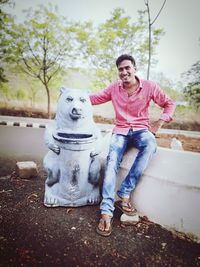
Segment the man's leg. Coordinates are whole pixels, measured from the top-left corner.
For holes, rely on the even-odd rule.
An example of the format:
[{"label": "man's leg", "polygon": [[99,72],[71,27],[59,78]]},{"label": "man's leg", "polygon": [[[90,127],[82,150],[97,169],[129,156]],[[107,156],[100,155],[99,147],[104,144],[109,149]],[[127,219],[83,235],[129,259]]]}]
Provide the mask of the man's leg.
[{"label": "man's leg", "polygon": [[110,224],[107,220],[107,224],[106,221],[108,218],[112,218],[114,209],[115,190],[116,180],[117,173],[127,145],[128,141],[128,137],[123,135],[113,134],[111,138],[109,153],[107,157],[107,161],[106,165],[102,191],[102,196],[103,198],[100,205],[101,215],[101,219],[99,224],[98,227],[101,231],[108,231],[110,227]]},{"label": "man's leg", "polygon": [[133,164],[128,174],[122,183],[120,188],[117,192],[118,196],[122,198],[124,202],[129,202],[129,199],[131,191],[135,188],[138,181],[151,160],[152,156],[155,152],[157,147],[155,138],[153,134],[147,130],[141,130],[139,131],[132,131],[130,143],[139,150],[139,151]]}]

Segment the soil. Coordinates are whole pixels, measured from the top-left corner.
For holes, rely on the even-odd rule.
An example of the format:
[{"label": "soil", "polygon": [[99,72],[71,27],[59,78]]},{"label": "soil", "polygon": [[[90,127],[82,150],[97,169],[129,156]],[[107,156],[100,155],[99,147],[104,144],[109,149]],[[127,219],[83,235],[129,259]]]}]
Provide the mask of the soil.
[{"label": "soil", "polygon": [[25,266],[29,267],[34,266],[60,266],[71,267],[108,266],[112,267],[137,266],[147,267],[158,266],[177,266],[183,267],[196,266],[200,266],[200,245],[184,235],[179,233],[169,231],[143,217],[140,220],[136,225],[120,225],[120,218],[121,214],[117,209],[114,214],[113,231],[110,237],[102,237],[97,234],[95,230],[99,216],[99,206],[88,206],[72,208],[48,208],[43,205],[45,175],[42,170],[41,162],[37,162],[39,169],[39,175],[29,180],[19,178],[14,171],[16,159],[10,159],[0,158],[0,191],[1,203],[0,207],[1,211],[0,220],[1,225],[0,230],[0,266],[8,266],[12,267]]},{"label": "soil", "polygon": [[[114,214],[113,231],[110,237],[102,237],[97,234],[95,230],[99,217],[99,206],[88,206],[72,208],[48,208],[43,205],[44,191],[44,187],[46,176],[42,168],[42,162],[35,160],[38,166],[39,171],[39,175],[29,180],[18,177],[15,172],[16,161],[20,161],[27,160],[27,158],[0,158],[0,259],[0,266],[5,267],[31,266],[82,267],[82,266],[91,267],[101,266],[118,267],[130,266],[137,267],[159,267],[163,266],[172,267],[179,267],[200,266],[200,244],[196,242],[189,236],[176,232],[172,232],[165,229],[159,225],[151,222],[145,217],[141,217],[139,222],[135,225],[124,225],[120,224],[120,219],[121,213],[116,209]],[[184,149],[200,152],[199,139],[178,135],[183,144]],[[159,144],[165,147],[169,146],[172,135],[158,135],[157,140]],[[8,112],[4,115],[12,115],[20,116],[18,112]],[[100,120],[97,117],[96,122],[109,122],[106,120]],[[39,113],[36,117],[44,118],[43,114]],[[33,111],[28,116],[34,116]],[[20,114],[24,117],[24,112]]]}]

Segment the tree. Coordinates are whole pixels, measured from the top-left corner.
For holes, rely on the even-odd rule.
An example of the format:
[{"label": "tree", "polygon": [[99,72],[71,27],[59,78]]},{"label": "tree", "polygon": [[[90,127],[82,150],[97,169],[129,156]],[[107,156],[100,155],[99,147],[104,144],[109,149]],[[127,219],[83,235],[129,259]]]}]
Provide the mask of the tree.
[{"label": "tree", "polygon": [[27,20],[22,25],[12,25],[16,32],[10,36],[16,40],[13,40],[14,45],[12,45],[12,52],[10,56],[20,69],[21,71],[34,78],[39,80],[43,85],[46,91],[47,97],[47,104],[48,116],[50,119],[50,88],[51,82],[61,71],[65,64],[69,66],[71,61],[72,63],[74,57],[73,52],[73,47],[71,35],[73,26],[56,13],[56,8],[52,8],[51,4],[48,8],[41,5],[38,9],[34,10],[30,9],[26,11]]},{"label": "tree", "polygon": [[10,94],[9,93],[9,88],[7,83],[2,83],[0,87],[0,94],[1,102],[4,98],[4,104],[6,104],[6,103],[9,99]]},{"label": "tree", "polygon": [[200,83],[189,83],[184,89],[184,94],[186,98],[193,107],[197,110],[199,110],[200,108]]},{"label": "tree", "polygon": [[200,83],[200,60],[197,61],[197,62],[192,65],[190,69],[182,74],[182,76],[187,82],[188,83]]},{"label": "tree", "polygon": [[[187,86],[185,87],[183,92],[186,98],[189,102],[192,106],[193,105],[196,110],[199,110],[200,106],[200,60],[197,61],[197,62],[192,65],[190,69],[182,74],[182,77],[186,80],[187,84]],[[200,44],[200,37],[199,39],[199,46]]]},{"label": "tree", "polygon": [[[3,11],[2,7],[5,5],[13,5],[13,2],[9,0],[0,0],[0,33],[1,47],[0,58],[2,62],[7,62],[6,48],[9,44],[12,41],[6,38],[7,34],[8,32],[9,34],[12,30],[12,28],[11,26],[13,22],[13,18],[10,15]],[[0,84],[2,87],[3,83],[9,82],[8,81],[6,77],[3,65],[1,65],[0,68]]]},{"label": "tree", "polygon": [[151,60],[152,52],[152,26],[159,16],[162,10],[163,9],[166,2],[166,0],[164,0],[164,1],[159,11],[153,20],[151,20],[151,17],[149,4],[149,0],[144,0],[146,6],[148,17],[148,31],[149,35],[148,40],[148,62],[147,75],[147,79],[149,79],[150,73]]},{"label": "tree", "polygon": [[184,94],[186,98],[193,107],[197,110],[199,110],[200,108],[200,74],[199,76],[200,70],[200,60],[197,61],[197,62],[192,65],[192,66],[187,72],[183,73],[183,75],[187,80],[188,84],[185,87],[183,91]]},{"label": "tree", "polygon": [[[97,79],[95,80],[94,84],[96,88],[103,87],[107,84],[111,82],[116,76],[115,61],[118,56],[123,53],[129,53],[133,55],[137,60],[137,64],[142,68],[147,62],[148,43],[147,30],[146,23],[144,19],[145,12],[139,11],[139,18],[137,23],[132,23],[130,17],[125,15],[124,9],[118,8],[112,12],[110,19],[106,20],[106,22],[101,24],[95,29],[89,23],[84,29],[80,27],[79,30],[79,45],[81,40],[81,46],[79,46],[79,51],[84,54],[84,59],[86,59],[89,67],[95,68],[95,75]],[[153,32],[154,42],[153,46],[157,44],[162,33],[161,29]]]},{"label": "tree", "polygon": [[199,109],[200,107],[200,60],[197,61],[197,62],[193,64],[189,70],[187,72],[183,73],[183,77],[187,80],[187,85],[184,89],[184,91],[183,91],[186,98],[189,102],[190,104],[194,106],[195,109]]}]

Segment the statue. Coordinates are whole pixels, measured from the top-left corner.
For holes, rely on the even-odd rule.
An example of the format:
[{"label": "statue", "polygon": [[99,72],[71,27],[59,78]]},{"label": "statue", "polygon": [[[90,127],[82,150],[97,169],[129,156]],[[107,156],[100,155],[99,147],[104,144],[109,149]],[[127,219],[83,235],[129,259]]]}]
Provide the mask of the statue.
[{"label": "statue", "polygon": [[44,158],[43,162],[44,168],[47,173],[47,178],[45,184],[45,188],[44,205],[49,207],[66,206],[72,207],[98,204],[100,200],[99,186],[100,162],[98,155],[101,151],[102,139],[100,130],[98,129],[93,120],[92,106],[88,95],[86,91],[77,89],[69,89],[61,88],[61,92],[57,106],[56,118],[47,127],[45,133],[45,142],[50,150]]}]

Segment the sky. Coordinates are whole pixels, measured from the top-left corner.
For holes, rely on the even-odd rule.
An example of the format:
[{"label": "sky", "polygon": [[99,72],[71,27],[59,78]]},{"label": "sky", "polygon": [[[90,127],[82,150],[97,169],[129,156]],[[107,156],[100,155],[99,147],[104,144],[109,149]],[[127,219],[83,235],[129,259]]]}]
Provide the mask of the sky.
[{"label": "sky", "polygon": [[[154,28],[164,28],[165,34],[160,41],[156,51],[157,53],[155,58],[158,61],[156,66],[155,71],[164,73],[166,77],[171,79],[176,82],[180,80],[181,74],[189,69],[196,61],[200,59],[200,20],[199,16],[200,12],[200,0],[167,0],[165,6],[160,15],[154,24]],[[16,3],[14,8],[6,9],[11,13],[16,16],[19,20],[23,21],[23,10],[30,7],[34,8],[40,4],[46,5],[50,2],[58,6],[58,10],[60,14],[65,16],[69,19],[76,21],[92,21],[97,25],[104,22],[111,16],[111,13],[114,9],[119,7],[125,9],[125,14],[131,17],[133,21],[137,21],[137,10],[144,10],[145,8],[144,0],[50,0],[15,0]],[[164,0],[149,0],[152,20],[156,15],[162,5]]]}]

